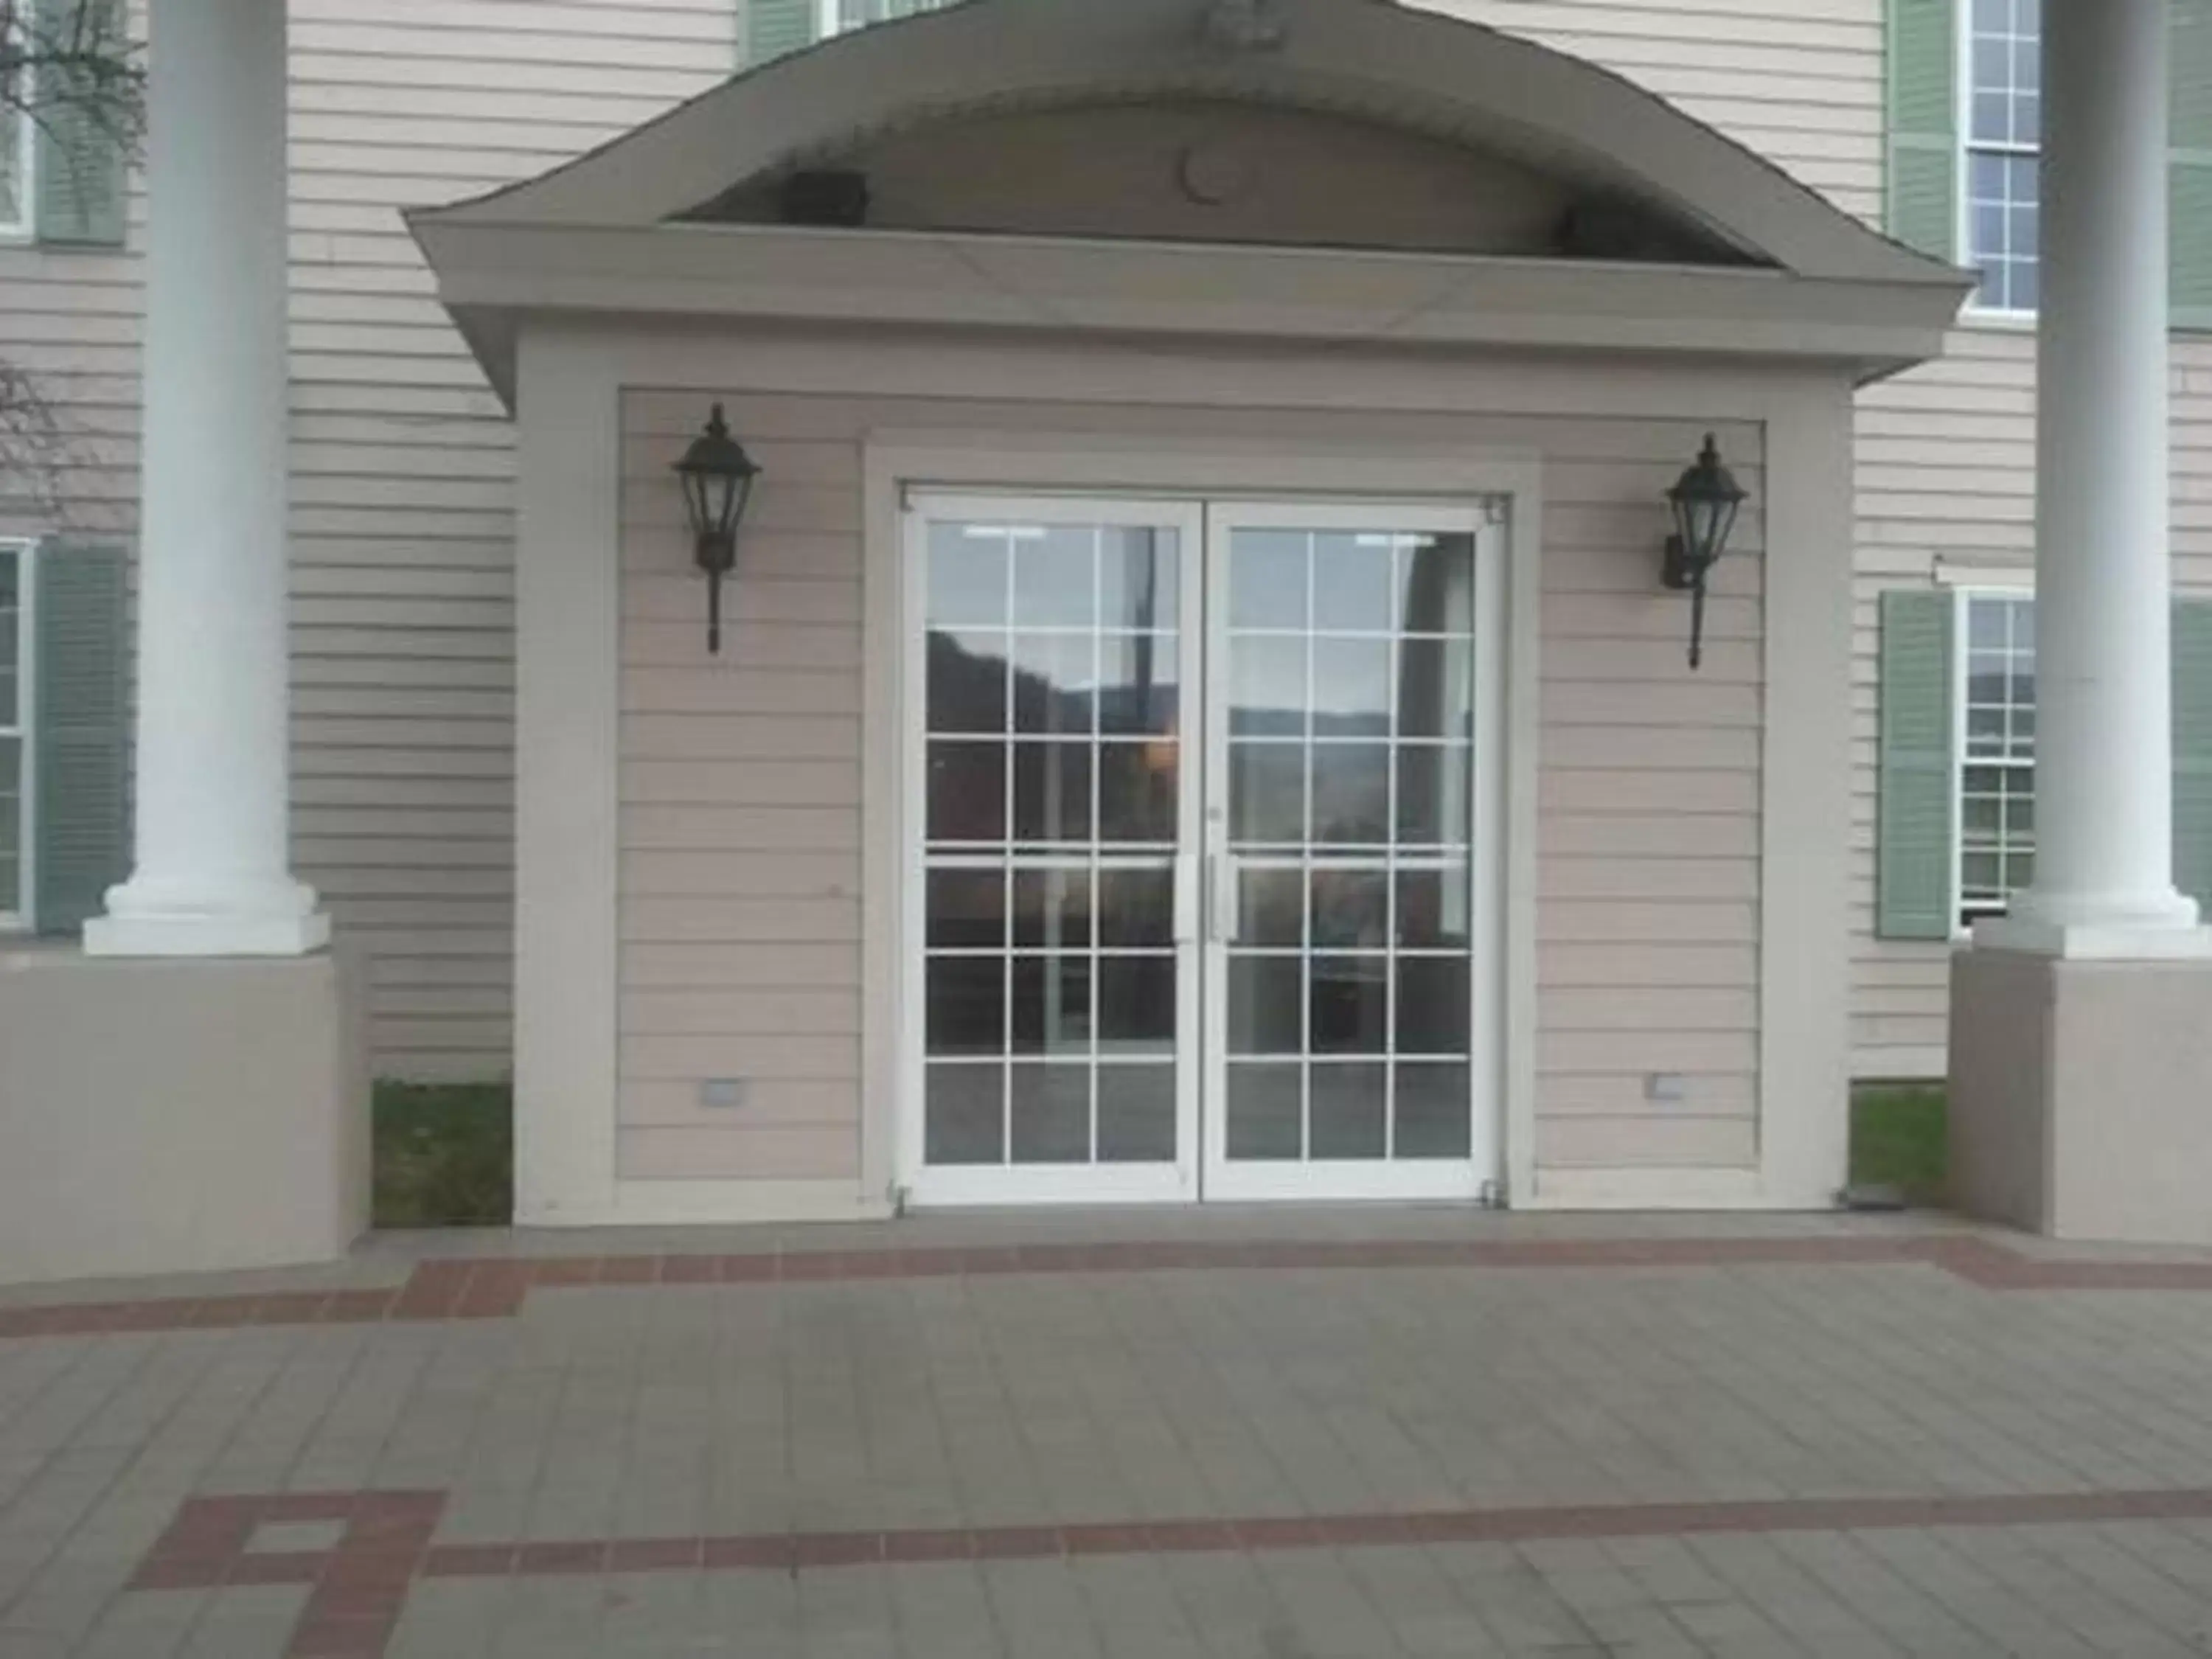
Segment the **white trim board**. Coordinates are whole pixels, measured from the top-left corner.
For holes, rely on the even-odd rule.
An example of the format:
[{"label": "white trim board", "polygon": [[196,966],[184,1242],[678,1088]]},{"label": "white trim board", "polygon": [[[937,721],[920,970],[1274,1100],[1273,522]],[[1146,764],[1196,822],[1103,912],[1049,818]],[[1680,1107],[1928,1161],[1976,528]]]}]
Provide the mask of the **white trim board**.
[{"label": "white trim board", "polygon": [[[1495,1066],[1495,1161],[1509,1189],[1524,1190],[1534,1165],[1534,909],[1541,466],[1533,457],[1485,453],[1381,453],[1370,450],[1270,452],[1227,447],[1165,451],[1109,440],[951,429],[904,432],[866,447],[868,543],[864,556],[872,672],[864,719],[864,822],[899,826],[895,845],[903,850],[909,832],[902,817],[910,782],[903,769],[911,687],[880,666],[884,654],[902,662],[906,650],[878,651],[878,624],[901,641],[900,507],[909,489],[1105,492],[1143,500],[1164,494],[1231,503],[1309,495],[1317,500],[1462,505],[1495,496],[1508,501],[1508,556],[1502,583],[1506,697],[1502,719],[1501,883]],[[915,923],[903,898],[902,853],[887,896],[873,884],[885,835],[871,831],[871,890],[864,907],[864,981],[871,988],[866,1024],[863,1142],[895,1146],[915,1085],[908,1071],[906,1029],[876,1030],[877,1010],[896,1009],[915,1019],[908,939]],[[1460,1180],[1427,1196],[1474,1196]],[[901,989],[885,1000],[872,993],[887,984]]]}]

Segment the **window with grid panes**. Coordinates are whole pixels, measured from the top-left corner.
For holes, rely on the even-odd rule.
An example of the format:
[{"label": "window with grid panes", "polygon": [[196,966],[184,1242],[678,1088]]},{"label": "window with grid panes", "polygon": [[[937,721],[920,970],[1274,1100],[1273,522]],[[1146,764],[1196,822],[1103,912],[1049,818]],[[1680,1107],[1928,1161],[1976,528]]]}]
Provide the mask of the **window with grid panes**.
[{"label": "window with grid panes", "polygon": [[2039,185],[2040,117],[2040,0],[1967,0],[1963,94],[1965,100],[1965,264],[1980,272],[1983,281],[1972,303],[1982,310],[2030,313],[2038,307]]},{"label": "window with grid panes", "polygon": [[2033,598],[2022,594],[1962,592],[1960,597],[1960,690],[1958,904],[1962,923],[2006,911],[2013,894],[2032,884],[2034,864],[2035,648]]},{"label": "window with grid panes", "polygon": [[27,623],[27,550],[23,544],[0,544],[0,929],[21,924],[28,908],[26,850],[31,844],[27,789],[27,674],[30,653]]}]

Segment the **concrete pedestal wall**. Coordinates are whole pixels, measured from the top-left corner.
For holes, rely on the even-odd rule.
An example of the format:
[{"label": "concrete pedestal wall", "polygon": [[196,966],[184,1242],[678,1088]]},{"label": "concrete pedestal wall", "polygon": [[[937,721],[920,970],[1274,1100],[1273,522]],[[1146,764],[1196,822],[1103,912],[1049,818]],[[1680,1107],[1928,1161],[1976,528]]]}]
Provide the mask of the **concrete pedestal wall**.
[{"label": "concrete pedestal wall", "polygon": [[2073,960],[1983,948],[1960,951],[1952,972],[1949,1133],[1954,1204],[1969,1214],[2063,1239],[2212,1245],[2212,962],[2106,962]]},{"label": "concrete pedestal wall", "polygon": [[368,1217],[370,1103],[356,970],[343,953],[276,960],[185,961],[91,958],[73,949],[27,947],[0,951],[0,1283],[259,1267],[337,1259],[366,1229]]}]

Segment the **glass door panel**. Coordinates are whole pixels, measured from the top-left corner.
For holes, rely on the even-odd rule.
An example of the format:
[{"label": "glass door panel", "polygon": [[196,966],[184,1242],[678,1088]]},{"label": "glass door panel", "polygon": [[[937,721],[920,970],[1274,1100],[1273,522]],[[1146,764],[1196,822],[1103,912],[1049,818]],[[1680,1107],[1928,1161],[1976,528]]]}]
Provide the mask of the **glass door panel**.
[{"label": "glass door panel", "polygon": [[910,518],[908,562],[923,641],[909,799],[921,825],[919,887],[908,916],[922,940],[909,1006],[920,1003],[920,1139],[907,1158],[919,1198],[946,1203],[1195,1196],[1198,981],[1195,911],[1196,761],[1185,738],[1200,641],[1183,622],[1197,611],[1200,515],[1183,505],[925,497]]},{"label": "glass door panel", "polygon": [[1456,1194],[1476,1189],[1474,872],[1477,854],[1478,520],[1472,512],[1255,505],[1212,508],[1209,741],[1217,792],[1207,810],[1207,853],[1215,890],[1209,932],[1207,1192],[1223,1197]]}]

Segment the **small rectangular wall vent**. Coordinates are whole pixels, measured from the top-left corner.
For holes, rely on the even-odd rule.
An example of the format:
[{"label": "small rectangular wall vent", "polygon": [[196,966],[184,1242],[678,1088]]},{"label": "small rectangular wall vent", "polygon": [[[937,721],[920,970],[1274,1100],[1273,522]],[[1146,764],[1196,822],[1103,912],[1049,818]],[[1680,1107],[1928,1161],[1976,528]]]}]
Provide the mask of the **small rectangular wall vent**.
[{"label": "small rectangular wall vent", "polygon": [[745,1080],[736,1079],[716,1079],[703,1080],[700,1086],[700,1103],[702,1108],[712,1109],[740,1109],[746,1104],[748,1088]]}]

